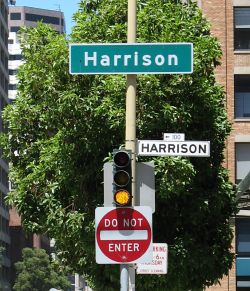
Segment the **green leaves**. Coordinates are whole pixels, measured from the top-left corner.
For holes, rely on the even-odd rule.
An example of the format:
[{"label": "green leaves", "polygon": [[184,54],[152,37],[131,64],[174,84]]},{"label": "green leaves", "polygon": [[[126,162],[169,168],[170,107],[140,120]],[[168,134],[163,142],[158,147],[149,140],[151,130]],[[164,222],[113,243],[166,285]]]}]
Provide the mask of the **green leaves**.
[{"label": "green leaves", "polygon": [[[27,231],[44,232],[55,239],[58,254],[63,261],[77,272],[83,272],[96,291],[102,289],[117,290],[119,286],[118,267],[107,265],[96,265],[94,250],[94,209],[103,203],[103,162],[112,150],[124,144],[126,77],[122,75],[71,76],[68,72],[68,41],[41,23],[36,29],[22,29],[21,39],[25,62],[19,72],[19,92],[16,101],[4,110],[4,119],[9,128],[9,135],[1,137],[0,141],[11,164],[11,177],[16,187],[8,196],[9,203],[17,208]],[[142,139],[161,139],[164,132],[184,132],[187,140],[211,140],[211,156],[207,158],[189,158],[171,157],[154,159],[156,172],[156,212],[154,216],[154,241],[169,243],[169,270],[167,276],[145,277],[137,276],[136,285],[138,290],[198,290],[210,285],[224,275],[233,262],[230,247],[232,232],[228,223],[229,217],[236,211],[235,192],[222,165],[225,140],[230,131],[225,109],[223,88],[216,84],[213,69],[218,64],[221,53],[219,43],[210,35],[208,23],[195,3],[184,5],[180,1],[138,0],[137,23],[137,41],[142,42],[192,42],[194,46],[194,73],[189,75],[137,75],[137,138]],[[69,42],[126,42],[127,2],[120,0],[81,1],[79,10],[74,17],[76,24]]]},{"label": "green leaves", "polygon": [[22,261],[16,263],[15,266],[18,274],[13,290],[20,291],[41,291],[48,290],[51,288],[59,288],[65,290],[70,287],[70,283],[64,273],[60,270],[60,266],[57,261],[51,262],[50,261],[49,257],[43,249],[38,249],[24,248],[23,251]]}]

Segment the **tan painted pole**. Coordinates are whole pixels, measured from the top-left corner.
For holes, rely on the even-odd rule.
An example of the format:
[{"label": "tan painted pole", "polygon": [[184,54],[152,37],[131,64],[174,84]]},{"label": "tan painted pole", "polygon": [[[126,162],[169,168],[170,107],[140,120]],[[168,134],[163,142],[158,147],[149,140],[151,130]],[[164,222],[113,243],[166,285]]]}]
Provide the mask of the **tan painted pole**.
[{"label": "tan painted pole", "polygon": [[[132,204],[133,206],[137,205],[136,181],[136,75],[127,75],[127,82],[126,105],[126,127],[125,142],[126,140],[125,148],[132,151],[132,178],[133,176],[132,185],[132,189],[133,197]],[[128,18],[127,43],[135,43],[136,41],[136,0],[128,0]]]},{"label": "tan painted pole", "polygon": [[[132,163],[131,161],[132,169],[132,178],[133,176],[132,185],[132,196],[133,194],[132,205],[134,206],[138,205],[137,201],[136,184],[136,75],[127,75],[127,81],[126,104],[126,122],[125,145],[125,149],[131,150],[132,154]],[[128,9],[127,32],[127,43],[136,43],[136,14],[137,0],[128,0]],[[135,290],[135,270],[133,265],[129,265],[122,264],[120,267],[120,273],[121,291],[130,290]]]}]

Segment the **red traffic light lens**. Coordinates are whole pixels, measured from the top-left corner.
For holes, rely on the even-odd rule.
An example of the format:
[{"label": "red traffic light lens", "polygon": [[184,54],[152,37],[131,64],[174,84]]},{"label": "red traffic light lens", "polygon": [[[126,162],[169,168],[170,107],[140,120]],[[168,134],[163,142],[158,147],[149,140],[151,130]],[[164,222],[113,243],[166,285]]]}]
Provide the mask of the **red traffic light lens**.
[{"label": "red traffic light lens", "polygon": [[120,168],[124,167],[128,166],[128,165],[130,161],[130,157],[128,153],[124,151],[118,151],[118,152],[114,154],[114,162],[117,167],[122,167]]}]

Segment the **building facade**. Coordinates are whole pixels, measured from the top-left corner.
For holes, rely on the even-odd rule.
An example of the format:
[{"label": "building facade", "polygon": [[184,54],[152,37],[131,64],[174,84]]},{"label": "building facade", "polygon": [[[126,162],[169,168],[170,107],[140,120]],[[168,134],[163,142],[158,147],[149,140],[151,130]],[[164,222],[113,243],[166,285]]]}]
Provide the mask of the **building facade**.
[{"label": "building facade", "polygon": [[[2,258],[0,273],[0,290],[10,290],[9,280],[10,274],[10,243],[9,226],[8,228],[9,220],[9,214],[4,199],[7,194],[9,189],[8,176],[8,164],[2,156],[2,150],[0,149],[1,154],[0,159],[0,243]],[[8,2],[4,0],[1,0],[0,3],[1,10],[0,15],[0,52],[1,56],[0,65],[0,104],[1,108],[0,127],[1,132],[5,131],[2,120],[2,111],[5,106],[9,103],[8,98],[8,22]]]},{"label": "building facade", "polygon": [[65,25],[64,16],[63,12],[59,11],[28,7],[24,6],[9,6],[9,14],[8,18],[9,36],[9,86],[8,95],[11,101],[15,99],[17,92],[17,87],[18,81],[16,76],[18,68],[22,62],[22,57],[20,45],[17,33],[22,26],[33,27],[37,26],[37,22],[42,22],[49,25],[53,28],[59,33],[65,33],[66,30]]},{"label": "building facade", "polygon": [[8,44],[9,58],[8,67],[9,73],[9,77],[8,96],[11,102],[13,100],[16,98],[17,90],[17,82],[18,84],[17,75],[18,67],[21,65],[22,61],[22,56],[21,51],[20,44],[18,40],[17,33],[13,32],[9,32]]},{"label": "building facade", "polygon": [[[9,32],[8,44],[9,60],[7,65],[9,72],[9,86],[7,82],[9,102],[14,102],[17,94],[18,81],[17,74],[19,66],[22,64],[22,53],[18,36],[18,32],[21,26],[35,27],[39,21],[52,26],[58,33],[65,33],[65,27],[64,14],[60,11],[49,10],[22,6],[9,6],[8,24]],[[9,275],[11,286],[14,284],[16,277],[15,262],[22,260],[22,249],[26,247],[45,248],[49,253],[50,245],[49,237],[32,234],[28,234],[24,232],[21,223],[21,219],[15,208],[9,210],[9,231],[11,239],[10,250],[10,261],[11,259],[10,275]]]},{"label": "building facade", "polygon": [[34,27],[37,25],[37,22],[43,22],[43,23],[51,25],[54,29],[60,33],[65,33],[65,25],[64,16],[63,12],[54,10],[50,10],[37,8],[22,6],[9,6],[9,31],[12,32],[18,32],[21,26]]},{"label": "building facade", "polygon": [[227,141],[225,153],[225,165],[229,170],[230,178],[232,182],[238,184],[238,197],[240,204],[240,210],[237,216],[231,220],[232,226],[235,232],[235,238],[232,244],[232,249],[236,254],[234,266],[230,271],[228,276],[222,279],[219,285],[211,287],[207,290],[236,291],[250,291],[250,190],[250,89],[250,0],[199,0],[198,2],[206,18],[211,22],[211,33],[219,39],[223,53],[222,64],[216,70],[217,81],[224,86],[226,98],[225,103],[229,119],[232,124],[232,131],[230,136]]}]

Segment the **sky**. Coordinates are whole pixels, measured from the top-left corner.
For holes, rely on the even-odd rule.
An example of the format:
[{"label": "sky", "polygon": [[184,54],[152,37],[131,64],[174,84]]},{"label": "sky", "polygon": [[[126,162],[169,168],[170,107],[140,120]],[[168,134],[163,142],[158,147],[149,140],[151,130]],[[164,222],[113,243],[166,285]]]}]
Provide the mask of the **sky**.
[{"label": "sky", "polygon": [[61,10],[64,14],[65,19],[66,23],[66,33],[69,34],[73,25],[72,15],[78,10],[80,0],[16,0],[16,6],[27,6],[31,7],[47,9],[54,10]]}]

